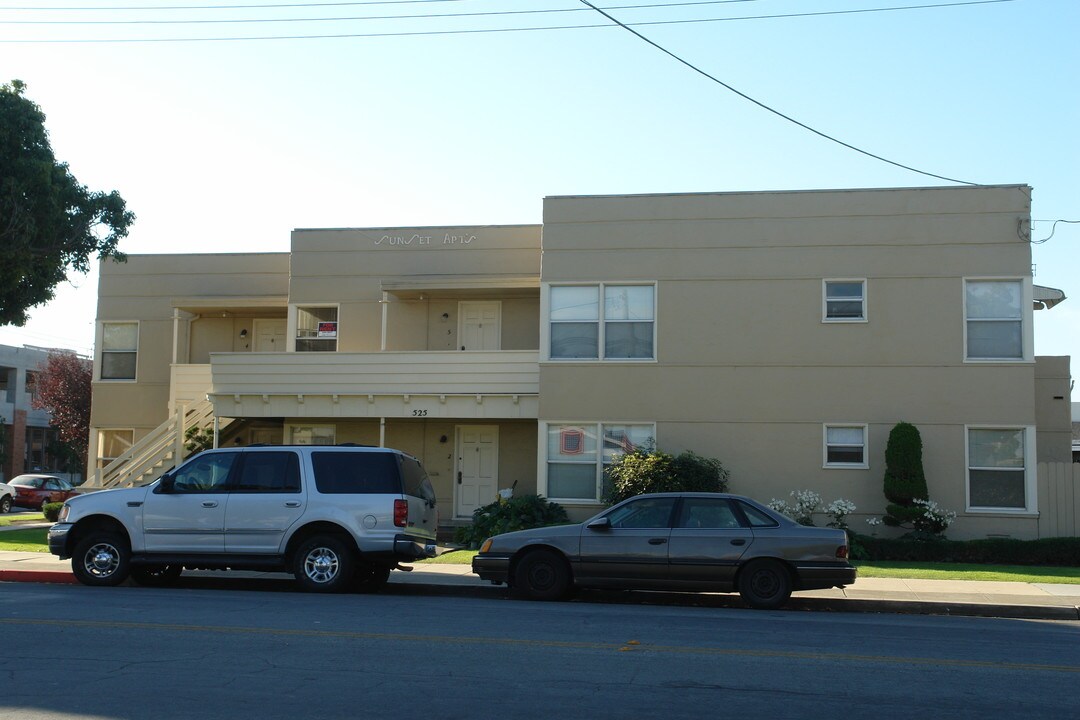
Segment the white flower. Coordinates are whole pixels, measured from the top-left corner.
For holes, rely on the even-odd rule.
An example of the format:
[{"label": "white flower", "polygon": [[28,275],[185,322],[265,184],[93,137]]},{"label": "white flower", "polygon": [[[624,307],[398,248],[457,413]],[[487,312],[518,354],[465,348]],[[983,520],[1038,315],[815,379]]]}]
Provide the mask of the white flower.
[{"label": "white flower", "polygon": [[871,517],[866,520],[867,524],[873,526],[878,526],[882,524],[882,520],[877,517]]}]

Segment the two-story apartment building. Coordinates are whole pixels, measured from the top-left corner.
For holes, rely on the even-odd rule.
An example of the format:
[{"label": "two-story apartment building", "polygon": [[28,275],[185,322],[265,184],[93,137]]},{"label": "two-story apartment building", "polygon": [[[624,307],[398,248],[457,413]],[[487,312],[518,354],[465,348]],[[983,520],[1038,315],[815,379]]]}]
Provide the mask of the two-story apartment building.
[{"label": "two-story apartment building", "polygon": [[765,501],[804,488],[855,501],[863,518],[883,512],[884,449],[889,431],[900,420],[920,428],[931,498],[961,514],[951,536],[1040,536],[1039,460],[1069,458],[1068,358],[1036,362],[1033,350],[1033,308],[1061,301],[1061,293],[1033,285],[1029,240],[1030,192],[1026,186],[546,198],[543,225],[295,230],[290,253],[130,256],[127,264],[103,264],[100,283],[91,456],[102,483],[131,482],[180,453],[186,427],[213,422],[220,444],[353,442],[402,448],[424,461],[438,493],[442,518],[465,521],[502,488],[544,494],[581,518],[598,511],[604,492],[604,467],[620,452],[642,445],[719,457],[731,472],[731,489]]}]

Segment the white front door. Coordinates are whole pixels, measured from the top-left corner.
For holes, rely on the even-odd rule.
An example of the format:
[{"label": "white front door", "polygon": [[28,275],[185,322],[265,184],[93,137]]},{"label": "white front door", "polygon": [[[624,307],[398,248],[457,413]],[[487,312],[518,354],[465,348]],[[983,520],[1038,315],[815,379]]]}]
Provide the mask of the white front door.
[{"label": "white front door", "polygon": [[498,426],[459,426],[458,434],[457,482],[455,496],[455,517],[471,517],[476,508],[495,501],[498,487]]},{"label": "white front door", "polygon": [[460,319],[459,336],[461,350],[475,351],[494,350],[501,350],[500,343],[501,303],[497,301],[486,302],[464,301],[459,304],[459,315]]},{"label": "white front door", "polygon": [[254,352],[286,352],[286,319],[256,319],[254,323]]}]

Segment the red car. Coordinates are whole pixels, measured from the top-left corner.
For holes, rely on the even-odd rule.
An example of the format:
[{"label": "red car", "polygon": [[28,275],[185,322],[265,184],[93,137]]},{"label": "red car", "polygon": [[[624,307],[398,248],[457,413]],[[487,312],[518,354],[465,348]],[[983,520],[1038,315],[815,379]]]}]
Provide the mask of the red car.
[{"label": "red car", "polygon": [[70,497],[79,493],[68,481],[51,475],[37,474],[22,474],[7,482],[15,491],[13,502],[13,506],[31,509],[41,509],[44,504],[50,502],[63,502]]}]

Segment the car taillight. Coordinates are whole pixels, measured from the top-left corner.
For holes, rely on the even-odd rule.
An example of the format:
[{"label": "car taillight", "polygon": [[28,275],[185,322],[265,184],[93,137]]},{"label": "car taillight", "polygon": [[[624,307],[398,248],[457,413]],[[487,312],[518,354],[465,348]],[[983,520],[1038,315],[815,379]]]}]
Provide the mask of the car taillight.
[{"label": "car taillight", "polygon": [[849,549],[847,545],[842,545],[837,548],[836,553],[836,558],[841,559],[848,559]]},{"label": "car taillight", "polygon": [[408,515],[408,502],[404,499],[396,499],[394,502],[394,525],[400,527],[406,527]]}]

